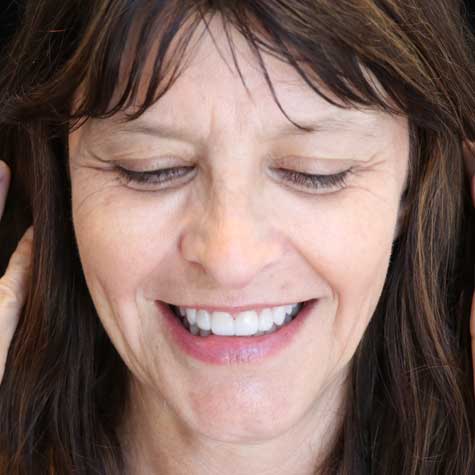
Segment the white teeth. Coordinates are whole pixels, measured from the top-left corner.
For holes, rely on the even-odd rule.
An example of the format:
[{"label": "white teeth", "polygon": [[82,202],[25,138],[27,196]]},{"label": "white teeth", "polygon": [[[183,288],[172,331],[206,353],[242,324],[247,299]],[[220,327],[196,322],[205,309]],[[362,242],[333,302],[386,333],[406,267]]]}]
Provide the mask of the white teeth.
[{"label": "white teeth", "polygon": [[266,307],[259,315],[259,331],[260,331],[264,332],[270,330],[274,322],[273,319],[273,313],[271,309],[267,308]]},{"label": "white teeth", "polygon": [[196,322],[196,313],[197,313],[196,309],[188,309],[184,310],[183,308],[179,307],[178,308],[180,315],[185,316],[190,324],[195,324]]},{"label": "white teeth", "polygon": [[273,309],[273,319],[275,324],[278,325],[282,325],[284,321],[286,313],[287,313],[287,306],[283,307],[277,307]]},{"label": "white teeth", "polygon": [[301,310],[303,304],[296,304],[270,308],[266,308],[258,312],[252,310],[239,313],[234,318],[230,313],[224,312],[209,312],[202,309],[198,310],[191,308],[176,307],[178,312],[181,316],[185,326],[192,334],[197,335],[206,336],[212,333],[216,335],[227,336],[245,336],[267,334],[277,330],[280,327],[290,322],[295,315]]},{"label": "white teeth", "polygon": [[212,322],[211,329],[212,333],[216,335],[229,336],[234,336],[234,322],[232,317],[229,313],[223,312],[214,312],[212,316]]},{"label": "white teeth", "polygon": [[196,322],[199,328],[207,331],[211,330],[211,318],[210,313],[205,310],[198,310],[196,316]]},{"label": "white teeth", "polygon": [[258,314],[254,311],[246,311],[238,314],[237,318],[234,322],[234,331],[236,336],[248,336],[257,333],[259,324],[258,319]]}]

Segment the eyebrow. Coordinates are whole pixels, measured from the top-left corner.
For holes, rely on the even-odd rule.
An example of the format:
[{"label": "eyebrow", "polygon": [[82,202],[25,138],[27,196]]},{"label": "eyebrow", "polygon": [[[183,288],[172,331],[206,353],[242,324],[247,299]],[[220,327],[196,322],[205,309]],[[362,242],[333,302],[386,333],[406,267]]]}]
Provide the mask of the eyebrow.
[{"label": "eyebrow", "polygon": [[[349,117],[343,117],[337,114],[322,117],[321,119],[307,121],[303,120],[297,120],[296,123],[308,130],[302,130],[290,122],[273,127],[265,138],[274,139],[291,136],[306,136],[323,132],[341,132],[353,130],[355,129],[365,136],[374,138],[378,136],[377,131],[377,122],[373,117],[371,120],[348,116]],[[175,140],[185,142],[201,142],[203,138],[184,125],[175,125],[163,123],[154,123],[143,120],[137,120],[132,122],[128,122],[118,125],[107,126],[103,132],[112,136],[134,134],[134,133],[153,136],[158,138]]]}]

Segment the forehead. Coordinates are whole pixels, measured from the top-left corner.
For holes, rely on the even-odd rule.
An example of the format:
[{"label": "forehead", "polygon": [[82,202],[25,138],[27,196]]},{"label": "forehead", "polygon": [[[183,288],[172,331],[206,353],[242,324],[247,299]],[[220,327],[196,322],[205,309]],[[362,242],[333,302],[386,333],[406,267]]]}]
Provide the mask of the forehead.
[{"label": "forehead", "polygon": [[[173,86],[159,102],[158,106],[165,115],[176,116],[183,112],[187,118],[201,112],[207,112],[210,122],[224,118],[247,122],[252,118],[260,117],[263,123],[269,124],[270,117],[283,115],[276,102],[276,98],[291,118],[299,118],[306,121],[318,114],[326,115],[339,112],[339,118],[359,115],[360,120],[369,116],[353,110],[353,114],[349,114],[326,101],[307,85],[304,80],[291,65],[265,52],[261,54],[263,64],[262,66],[246,40],[229,24],[226,32],[219,16],[215,16],[206,29],[203,23],[195,32],[190,43],[184,63],[183,70]],[[271,82],[274,92],[270,89],[266,74]],[[338,104],[338,98],[332,97]]]},{"label": "forehead", "polygon": [[[342,108],[331,104],[320,96],[307,84],[294,67],[270,54],[261,53],[265,69],[240,33],[228,25],[226,32],[220,18],[216,15],[206,26],[203,22],[193,33],[184,58],[180,61],[181,69],[171,88],[139,118],[131,123],[122,123],[123,113],[101,122],[99,129],[122,136],[131,136],[137,132],[156,132],[156,135],[177,135],[205,139],[213,132],[220,134],[231,133],[238,137],[240,131],[261,138],[299,134],[303,133],[288,118],[299,124],[322,131],[355,132],[376,136],[391,118],[381,111]],[[138,98],[142,98],[152,71],[155,53],[153,48],[147,61]],[[323,90],[338,104],[338,99],[334,97],[322,86]],[[129,64],[132,58],[126,58],[125,64]],[[266,78],[266,73],[272,86],[272,90]],[[169,51],[174,51],[173,42]]]}]

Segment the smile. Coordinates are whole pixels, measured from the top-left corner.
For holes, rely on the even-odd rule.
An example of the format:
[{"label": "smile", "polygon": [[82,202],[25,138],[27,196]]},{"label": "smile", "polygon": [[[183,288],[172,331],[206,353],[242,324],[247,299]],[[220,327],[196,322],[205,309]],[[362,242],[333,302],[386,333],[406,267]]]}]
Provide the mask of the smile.
[{"label": "smile", "polygon": [[[247,328],[247,335],[236,335],[235,329],[232,335],[220,335],[212,333],[212,325],[215,315],[207,313],[209,322],[205,313],[195,312],[195,323],[190,324],[185,309],[185,315],[181,315],[178,308],[161,301],[155,302],[159,311],[159,316],[164,319],[166,329],[173,345],[184,353],[183,354],[205,363],[215,365],[243,364],[258,363],[263,361],[291,346],[294,341],[298,340],[298,335],[305,333],[301,331],[309,315],[313,315],[320,299],[313,299],[294,306],[289,313],[285,311],[282,323],[277,326],[273,318],[270,328],[261,334],[250,333],[252,324],[254,329],[257,312],[253,311],[241,312],[248,315],[244,319],[254,320],[254,323],[244,323],[242,328]],[[199,327],[201,320],[205,321],[204,326],[210,328],[206,331]],[[192,331],[196,332],[197,327],[199,332],[193,335]],[[282,319],[280,310],[278,319]],[[258,315],[259,319],[265,309]],[[267,319],[270,315],[266,311]],[[197,334],[202,331],[207,333]],[[249,315],[254,312],[255,316]],[[272,308],[272,318],[274,314]],[[196,327],[193,331],[192,326]]]},{"label": "smile", "polygon": [[177,307],[170,304],[170,308],[189,332],[194,335],[207,336],[211,334],[225,336],[258,336],[275,332],[281,327],[287,324],[300,312],[303,307],[303,303],[281,306],[270,308],[265,308],[259,311],[251,310],[240,312],[235,315],[227,312],[209,311],[201,309]]}]

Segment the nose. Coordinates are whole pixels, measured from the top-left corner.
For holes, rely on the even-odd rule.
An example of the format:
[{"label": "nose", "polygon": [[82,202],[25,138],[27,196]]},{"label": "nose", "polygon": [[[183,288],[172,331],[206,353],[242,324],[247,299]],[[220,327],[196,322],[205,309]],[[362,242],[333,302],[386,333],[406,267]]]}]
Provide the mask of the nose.
[{"label": "nose", "polygon": [[220,288],[239,289],[244,288],[265,271],[277,263],[285,251],[283,241],[262,216],[255,213],[251,208],[249,199],[238,199],[228,196],[225,201],[221,196],[219,207],[210,203],[207,209],[202,209],[200,213],[196,213],[182,234],[180,242],[180,251],[184,259],[189,263],[198,264],[202,270],[214,284]]}]

